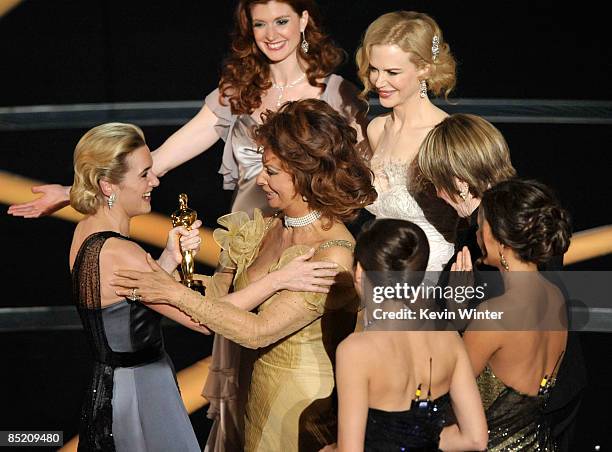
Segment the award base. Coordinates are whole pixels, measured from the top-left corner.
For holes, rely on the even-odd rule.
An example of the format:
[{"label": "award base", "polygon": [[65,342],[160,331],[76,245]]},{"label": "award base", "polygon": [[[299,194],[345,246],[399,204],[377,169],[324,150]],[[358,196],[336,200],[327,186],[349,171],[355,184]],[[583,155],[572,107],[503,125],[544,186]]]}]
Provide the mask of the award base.
[{"label": "award base", "polygon": [[197,280],[189,280],[187,281],[183,281],[183,284],[187,287],[201,294],[201,295],[205,295],[205,287],[202,282],[203,281]]}]

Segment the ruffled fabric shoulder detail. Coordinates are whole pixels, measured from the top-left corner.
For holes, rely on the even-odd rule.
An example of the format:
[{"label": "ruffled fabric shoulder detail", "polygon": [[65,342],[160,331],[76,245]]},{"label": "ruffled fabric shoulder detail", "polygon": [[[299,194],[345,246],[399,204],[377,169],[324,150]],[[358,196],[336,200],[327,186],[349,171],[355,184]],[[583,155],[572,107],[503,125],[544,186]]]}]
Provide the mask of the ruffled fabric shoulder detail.
[{"label": "ruffled fabric shoulder detail", "polygon": [[245,211],[231,213],[220,217],[217,221],[223,228],[216,228],[213,233],[213,238],[222,250],[220,255],[219,262],[221,266],[239,271],[247,268],[256,257],[260,244],[266,230],[266,225],[261,210],[255,208],[252,220]]},{"label": "ruffled fabric shoulder detail", "polygon": [[220,96],[219,89],[217,88],[207,95],[204,102],[215,115],[217,117],[217,121],[214,126],[215,130],[219,137],[226,141],[228,136],[230,127],[235,119],[231,112],[228,100],[227,106],[220,103]]}]

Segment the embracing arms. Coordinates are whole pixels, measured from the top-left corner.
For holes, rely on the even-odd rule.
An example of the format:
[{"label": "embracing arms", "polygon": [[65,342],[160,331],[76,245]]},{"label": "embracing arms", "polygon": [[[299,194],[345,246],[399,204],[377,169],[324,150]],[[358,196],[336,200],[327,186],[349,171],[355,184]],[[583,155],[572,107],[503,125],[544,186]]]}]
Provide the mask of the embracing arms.
[{"label": "embracing arms", "polygon": [[[203,297],[176,282],[155,263],[149,258],[152,272],[124,271],[117,273],[119,277],[114,280],[119,295],[128,295],[134,287],[145,302],[153,303],[168,303],[177,307],[195,321],[208,326],[225,337],[250,348],[260,348],[275,342],[302,328],[320,316],[326,299],[326,288],[321,289],[318,294],[312,291],[292,292],[286,289],[276,294],[274,279],[279,277],[274,272],[241,290],[220,298]],[[262,299],[268,299],[274,297],[267,306],[256,314],[242,309],[236,305],[258,305]],[[298,289],[305,287],[295,273],[301,270],[296,265],[291,282],[284,283],[283,287]],[[345,272],[336,278],[342,279],[348,290],[352,290],[352,277]],[[336,273],[335,270],[322,269],[328,274]],[[324,260],[324,255],[316,258]],[[339,262],[344,266],[345,262]]]}]

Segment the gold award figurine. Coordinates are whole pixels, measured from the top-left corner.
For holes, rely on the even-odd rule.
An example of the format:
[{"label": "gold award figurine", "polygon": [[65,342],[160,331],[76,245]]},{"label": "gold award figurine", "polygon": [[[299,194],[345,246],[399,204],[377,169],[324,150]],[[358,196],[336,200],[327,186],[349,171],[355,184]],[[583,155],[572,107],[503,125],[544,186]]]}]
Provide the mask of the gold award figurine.
[{"label": "gold award figurine", "polygon": [[[202,283],[202,281],[193,279],[194,271],[195,267],[194,254],[193,250],[181,250],[181,253],[183,258],[181,263],[179,272],[182,284],[183,284],[191,289],[203,294],[205,289]],[[172,213],[171,218],[173,227],[182,226],[189,230],[191,226],[197,219],[197,212],[187,206],[188,196],[183,193],[179,195],[179,209]]]}]

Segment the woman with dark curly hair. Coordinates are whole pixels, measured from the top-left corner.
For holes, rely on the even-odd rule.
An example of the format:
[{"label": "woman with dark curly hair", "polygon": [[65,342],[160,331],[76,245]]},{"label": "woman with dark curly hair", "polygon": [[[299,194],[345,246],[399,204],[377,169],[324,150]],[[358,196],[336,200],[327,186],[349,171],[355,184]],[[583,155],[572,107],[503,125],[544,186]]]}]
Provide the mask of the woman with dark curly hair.
[{"label": "woman with dark curly hair", "polygon": [[254,135],[263,159],[264,170],[257,176],[257,183],[264,192],[269,206],[281,213],[265,218],[257,208],[252,219],[244,212],[236,212],[220,218],[219,223],[228,229],[217,229],[213,235],[223,250],[220,260],[222,273],[232,277],[234,296],[255,285],[271,271],[284,267],[288,261],[313,249],[316,260],[335,262],[341,270],[328,294],[322,293],[280,291],[256,305],[245,305],[242,309],[218,299],[211,290],[203,297],[176,282],[152,262],[153,272],[145,273],[126,271],[121,273],[119,294],[130,293],[134,287],[146,302],[173,304],[195,320],[227,338],[251,349],[260,349],[253,370],[245,416],[245,450],[278,451],[316,450],[335,441],[336,429],[333,362],[337,344],[354,330],[359,301],[352,282],[354,239],[343,223],[354,218],[361,207],[375,201],[376,193],[371,182],[372,175],[356,150],[357,134],[344,118],[324,101],[313,99],[287,103],[277,112],[266,112],[264,124],[255,129]]},{"label": "woman with dark curly hair", "polygon": [[497,268],[501,273],[504,285],[504,294],[479,304],[479,312],[503,312],[503,322],[494,325],[491,321],[472,322],[463,337],[477,380],[486,414],[489,431],[488,451],[513,450],[557,450],[546,408],[567,343],[567,321],[564,297],[558,287],[538,273],[538,266],[565,252],[568,248],[571,231],[568,214],[558,203],[548,188],[539,182],[516,180],[502,182],[483,193],[478,215],[478,240],[482,249],[484,263]]}]

